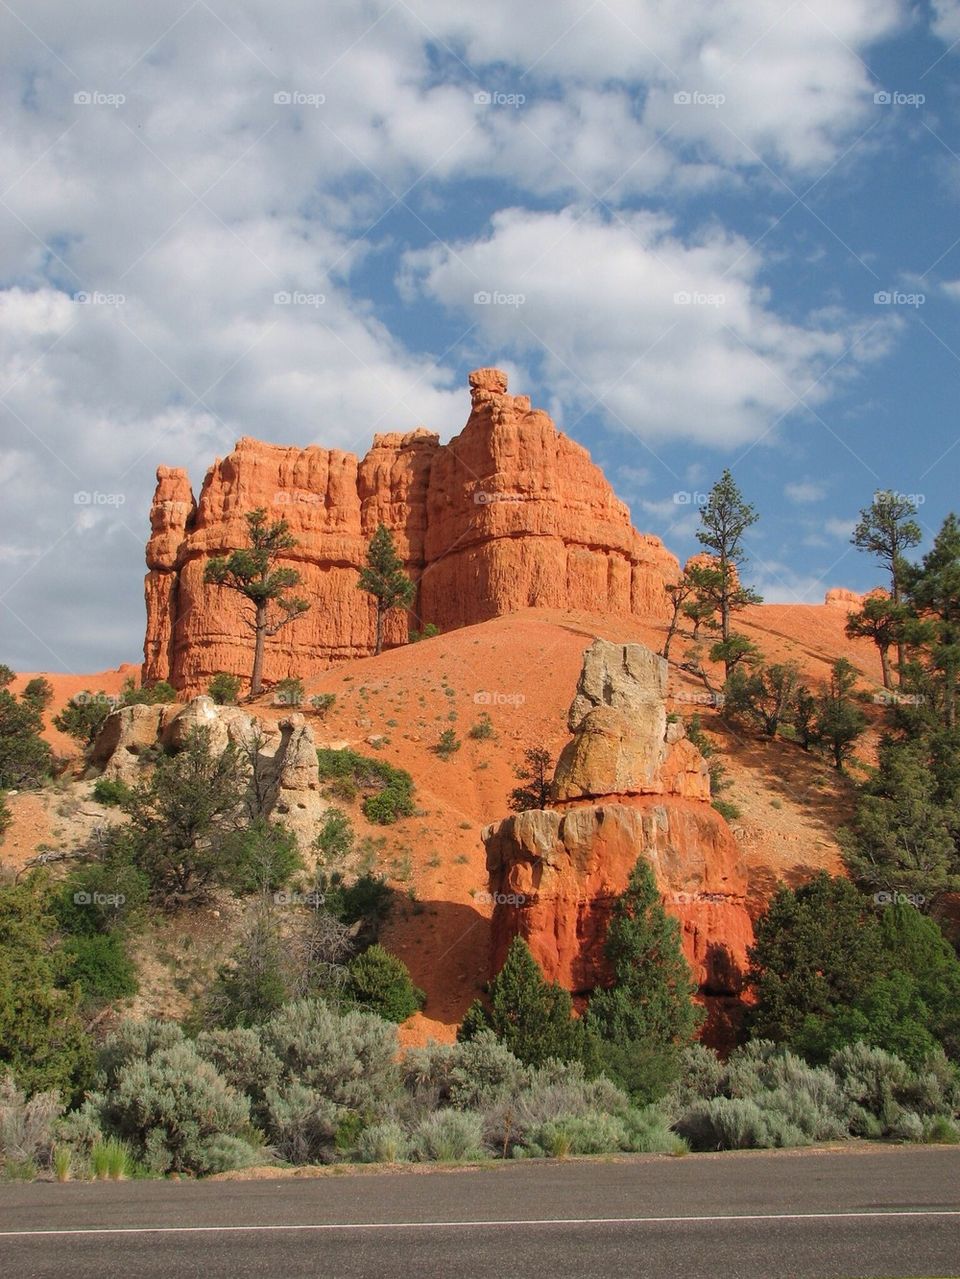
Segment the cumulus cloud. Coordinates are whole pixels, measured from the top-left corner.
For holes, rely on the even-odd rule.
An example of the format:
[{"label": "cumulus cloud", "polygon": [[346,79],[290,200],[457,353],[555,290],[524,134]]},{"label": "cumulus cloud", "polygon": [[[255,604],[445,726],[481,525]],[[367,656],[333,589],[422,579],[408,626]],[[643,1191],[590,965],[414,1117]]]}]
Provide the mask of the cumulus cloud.
[{"label": "cumulus cloud", "polygon": [[544,379],[581,413],[602,411],[611,423],[650,441],[684,438],[706,445],[743,444],[766,436],[805,400],[814,405],[829,393],[832,366],[874,357],[885,348],[879,324],[795,324],[777,317],[761,279],[762,259],[742,238],[712,227],[695,237],[681,238],[668,218],[643,211],[609,218],[568,208],[554,213],[512,209],[495,214],[487,237],[407,253],[401,282],[408,297],[419,291],[474,321],[493,347],[519,349],[542,362]]},{"label": "cumulus cloud", "polygon": [[[425,424],[448,435],[462,424],[466,398],[454,375],[466,347],[500,347],[504,363],[540,360],[571,423],[599,396],[608,415],[646,436],[681,435],[709,443],[753,440],[845,346],[847,328],[784,322],[761,284],[761,261],[742,238],[717,228],[696,239],[630,204],[737,183],[773,168],[819,174],[863,129],[872,86],[858,55],[896,29],[904,14],[901,0],[810,0],[791,8],[772,0],[701,0],[679,7],[664,0],[559,1],[539,10],[497,0],[473,8],[434,0],[331,0],[322,13],[306,2],[160,0],[148,6],[109,0],[27,6],[12,0],[3,32],[0,152],[0,473],[5,483],[0,558],[1,658],[21,666],[89,667],[136,655],[141,631],[139,597],[146,508],[157,462],[187,464],[195,478],[240,435],[362,449],[375,429]],[[472,293],[502,282],[529,295],[523,310],[473,309]],[[723,311],[673,305],[674,291],[722,289]],[[438,337],[425,321],[424,294],[461,313]],[[438,246],[404,261],[407,310],[388,288],[407,248]],[[495,215],[488,240],[477,238],[475,195]],[[673,100],[686,92],[724,97],[719,106]],[[124,499],[76,504],[77,492]]]}]

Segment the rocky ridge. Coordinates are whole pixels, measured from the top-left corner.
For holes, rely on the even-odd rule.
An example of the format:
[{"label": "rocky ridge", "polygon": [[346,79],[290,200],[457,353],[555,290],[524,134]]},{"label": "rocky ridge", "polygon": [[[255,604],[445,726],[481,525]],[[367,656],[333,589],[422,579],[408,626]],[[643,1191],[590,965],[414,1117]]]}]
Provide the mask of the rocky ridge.
[{"label": "rocky ridge", "polygon": [[471,411],[464,429],[446,445],[426,429],[378,435],[364,458],[336,449],[283,447],[245,438],[209,469],[197,500],[185,470],[159,467],[147,553],[144,683],[165,679],[187,694],[202,691],[213,673],[222,670],[248,677],[253,639],[236,594],[203,582],[206,560],[246,544],[245,513],[259,506],[287,519],[298,543],[287,559],[300,573],[311,610],[268,642],[265,671],[267,684],[290,675],[309,677],[336,662],[370,654],[374,646],[373,602],[355,584],[371,536],[381,521],[390,529],[418,592],[410,617],[396,613],[388,619],[387,644],[404,642],[409,628],[431,623],[446,631],[528,607],[585,609],[654,620],[668,616],[665,584],[678,577],[678,563],[657,538],[634,530],[627,510],[584,448],[560,432],[546,412],[532,408],[528,397],[508,395],[506,375],[493,368],[470,373]]}]

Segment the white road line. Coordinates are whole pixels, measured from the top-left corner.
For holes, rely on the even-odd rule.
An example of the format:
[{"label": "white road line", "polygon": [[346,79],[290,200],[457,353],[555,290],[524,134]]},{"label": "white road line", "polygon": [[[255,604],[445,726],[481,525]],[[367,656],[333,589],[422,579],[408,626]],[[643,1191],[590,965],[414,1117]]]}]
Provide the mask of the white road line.
[{"label": "white road line", "polygon": [[471,1220],[465,1221],[429,1221],[280,1224],[246,1225],[93,1227],[0,1231],[0,1239],[53,1236],[149,1234],[240,1233],[305,1231],[309,1232],[465,1229],[535,1226],[572,1226],[716,1223],[751,1221],[829,1221],[898,1218],[960,1217],[960,1210],[905,1210],[892,1210],[805,1213],[705,1215],[564,1219]]}]

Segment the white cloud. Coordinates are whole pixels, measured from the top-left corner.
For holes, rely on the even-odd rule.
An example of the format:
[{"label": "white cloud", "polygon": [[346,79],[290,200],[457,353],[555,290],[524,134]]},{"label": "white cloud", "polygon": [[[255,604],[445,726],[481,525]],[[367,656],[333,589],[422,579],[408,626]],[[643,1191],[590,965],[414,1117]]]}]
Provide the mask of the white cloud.
[{"label": "white cloud", "polygon": [[[804,326],[783,321],[775,314],[761,279],[762,259],[742,238],[713,229],[683,240],[664,216],[647,213],[625,214],[611,221],[570,208],[551,214],[511,208],[494,215],[488,237],[407,254],[401,283],[409,298],[419,291],[474,321],[492,346],[519,349],[542,359],[545,380],[583,413],[596,406],[612,423],[648,441],[682,438],[713,446],[740,444],[762,438],[806,396],[812,405],[826,397],[832,380],[824,373],[858,338],[851,326]],[[867,358],[882,348],[875,334],[872,343],[854,349],[852,360]],[[478,287],[493,300],[479,306],[473,301]]]},{"label": "white cloud", "polygon": [[825,485],[809,481],[787,483],[784,488],[784,494],[790,502],[800,504],[813,503],[822,500],[826,493]]},{"label": "white cloud", "polygon": [[856,518],[842,519],[844,518],[828,518],[824,523],[823,527],[828,534],[832,537],[849,541],[857,522]]},{"label": "white cloud", "polygon": [[933,15],[932,28],[935,34],[942,40],[951,45],[960,38],[960,0],[932,0]]}]

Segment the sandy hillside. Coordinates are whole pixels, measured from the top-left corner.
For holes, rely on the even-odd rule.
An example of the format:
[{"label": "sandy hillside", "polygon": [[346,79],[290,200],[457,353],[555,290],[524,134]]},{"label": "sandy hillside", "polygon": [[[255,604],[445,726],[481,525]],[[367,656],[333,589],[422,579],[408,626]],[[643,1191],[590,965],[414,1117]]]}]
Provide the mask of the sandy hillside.
[{"label": "sandy hillside", "polygon": [[[404,1029],[408,1041],[452,1037],[459,1019],[486,979],[490,907],[477,897],[487,890],[481,826],[505,816],[515,770],[528,746],[545,745],[555,756],[568,737],[565,721],[585,650],[594,636],[661,646],[664,628],[586,614],[528,610],[334,668],[309,682],[307,692],[334,692],[337,703],[322,722],[309,714],[320,745],[350,746],[408,769],[416,782],[417,815],[386,828],[369,826],[355,805],[349,807],[358,833],[382,840],[377,862],[401,893],[383,941],[406,961],[416,982],[428,992],[427,1009]],[[820,867],[838,868],[835,828],[849,811],[849,787],[821,760],[785,742],[771,743],[722,725],[711,707],[699,705],[704,685],[671,666],[672,707],[687,718],[696,711],[718,747],[732,782],[725,794],[742,812],[733,824],[750,872],[751,893],[758,907],[778,879],[801,880]],[[835,656],[848,655],[872,686],[880,672],[870,644],[853,645],[842,635],[846,612],[838,607],[768,605],[750,609],[740,625],[773,661],[795,660],[814,686],[824,681]],[[15,823],[2,850],[2,862],[20,866],[40,842],[55,845],[94,824],[102,810],[89,801],[89,782],[14,798]],[[80,689],[117,691],[134,666],[92,677],[52,676],[58,706]],[[449,761],[440,759],[432,749],[447,727],[453,727],[462,745]],[[485,711],[493,722],[495,738],[475,741],[468,733]],[[54,733],[56,750],[66,753],[73,744]],[[257,709],[273,717],[286,712],[265,702]],[[147,991],[144,1005],[156,1012],[159,999]],[[679,661],[686,644],[678,638],[671,656]]]}]

